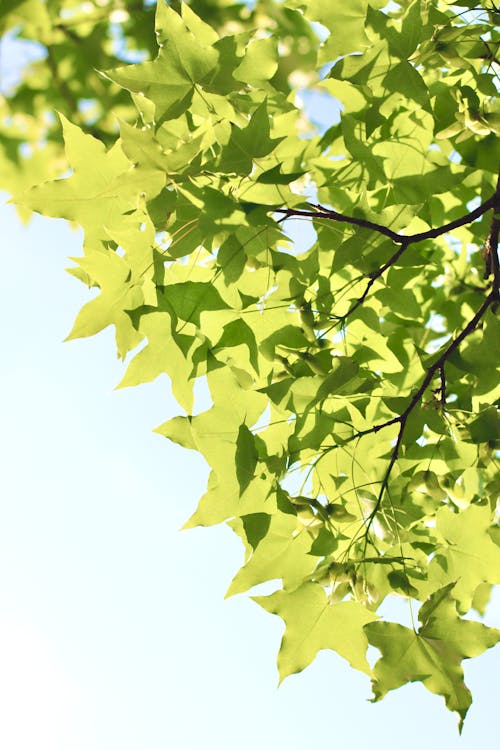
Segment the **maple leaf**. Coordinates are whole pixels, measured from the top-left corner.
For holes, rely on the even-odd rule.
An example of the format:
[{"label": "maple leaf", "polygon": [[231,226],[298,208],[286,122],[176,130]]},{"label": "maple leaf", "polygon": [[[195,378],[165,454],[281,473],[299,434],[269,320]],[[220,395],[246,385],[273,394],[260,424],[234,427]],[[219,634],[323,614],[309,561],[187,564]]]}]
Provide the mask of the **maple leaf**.
[{"label": "maple leaf", "polygon": [[435,556],[429,565],[429,580],[431,584],[442,586],[452,581],[456,581],[453,594],[464,613],[470,609],[474,592],[481,583],[500,583],[500,548],[493,541],[489,533],[491,525],[489,506],[472,505],[456,515],[447,507],[441,508],[436,515],[436,528],[445,541],[438,545]]},{"label": "maple leaf", "polygon": [[315,558],[307,554],[311,547],[312,539],[309,535],[306,527],[298,524],[295,515],[278,514],[271,517],[270,524],[266,534],[256,549],[252,551],[249,560],[233,579],[227,592],[226,596],[230,596],[247,590],[260,582],[276,579],[282,579],[286,587],[297,585],[307,573],[311,573],[316,566]]},{"label": "maple leaf", "polygon": [[279,138],[270,139],[270,127],[267,103],[263,102],[254,111],[247,125],[243,129],[233,124],[229,141],[222,151],[219,166],[222,171],[244,175],[249,174],[252,169],[253,161],[264,157],[271,153],[283,139]]},{"label": "maple leaf", "polygon": [[365,628],[370,644],[379,649],[382,655],[375,665],[373,687],[375,701],[379,700],[388,692],[409,682],[420,681],[432,692],[443,696],[449,709],[458,713],[460,731],[472,700],[470,692],[464,682],[461,664],[463,659],[475,657],[496,644],[500,639],[500,630],[489,628],[480,623],[462,619],[457,615],[455,602],[451,594],[455,583],[450,583],[431,595],[421,608],[419,614],[421,625],[417,633],[397,623],[379,622],[369,624]]},{"label": "maple leaf", "polygon": [[193,337],[175,333],[171,316],[161,311],[153,310],[141,315],[137,327],[137,331],[141,338],[146,337],[148,342],[146,346],[131,360],[125,373],[117,388],[131,387],[140,383],[146,383],[154,380],[163,373],[167,374],[171,380],[174,394],[186,411],[190,412],[193,404],[193,388],[190,379],[191,365],[186,353],[193,341]]},{"label": "maple leaf", "polygon": [[343,602],[332,604],[322,586],[314,583],[306,583],[292,591],[278,591],[268,596],[257,596],[252,599],[269,612],[279,615],[286,622],[286,630],[282,640],[278,661],[280,681],[289,675],[300,672],[312,662],[320,650],[331,649],[347,660],[353,667],[369,675],[371,670],[365,656],[368,643],[362,627],[378,618],[358,602]]},{"label": "maple leaf", "polygon": [[68,160],[73,169],[71,176],[34,187],[18,198],[22,205],[45,215],[64,218],[79,223],[85,230],[85,246],[94,250],[96,243],[101,247],[103,242],[109,238],[105,227],[115,224],[120,216],[129,210],[136,208],[140,195],[155,196],[165,184],[165,176],[158,171],[137,169],[132,166],[123,152],[118,141],[108,152],[99,140],[87,134],[60,114]]},{"label": "maple leaf", "polygon": [[116,326],[116,337],[119,354],[122,358],[139,343],[142,337],[134,328],[127,312],[141,306],[144,301],[142,284],[132,277],[131,269],[123,259],[112,251],[93,253],[82,258],[74,258],[78,263],[80,268],[92,278],[101,291],[98,297],[86,304],[78,314],[67,340],[90,336],[95,334],[112,324]]},{"label": "maple leaf", "polygon": [[[141,93],[154,102],[157,117],[159,124],[165,119],[179,116],[189,107],[193,94],[197,88],[210,80],[216,70],[218,61],[218,52],[203,37],[203,31],[207,28],[213,35],[213,30],[199,19],[192,24],[193,30],[189,29],[186,21],[192,21],[195,16],[186,4],[182,4],[182,15],[178,14],[164,2],[158,2],[155,29],[160,51],[155,61],[116,68],[106,72],[107,77],[132,92]],[[213,38],[209,33],[208,37],[213,42]]]}]

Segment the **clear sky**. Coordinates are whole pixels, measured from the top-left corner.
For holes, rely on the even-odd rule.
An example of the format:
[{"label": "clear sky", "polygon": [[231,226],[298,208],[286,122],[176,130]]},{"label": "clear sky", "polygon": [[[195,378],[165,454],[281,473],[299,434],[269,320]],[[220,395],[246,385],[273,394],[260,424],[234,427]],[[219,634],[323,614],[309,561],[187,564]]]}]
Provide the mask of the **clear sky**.
[{"label": "clear sky", "polygon": [[[370,683],[333,653],[322,652],[313,665],[278,688],[275,659],[283,624],[243,596],[224,601],[224,592],[243,558],[240,542],[226,527],[179,531],[203,491],[207,473],[202,458],[150,432],[157,425],[177,412],[166,376],[148,386],[114,391],[124,367],[116,358],[111,328],[92,339],[62,343],[79,308],[89,297],[86,288],[64,272],[67,257],[81,253],[81,235],[63,222],[35,217],[27,228],[20,225],[12,206],[1,205],[2,266],[0,300],[2,324],[0,522],[0,747],[4,750],[191,750],[202,747],[223,750],[285,747],[289,750],[311,747],[392,750],[443,747],[464,750],[489,742],[498,725],[500,647],[466,665],[466,678],[476,697],[461,738],[457,737],[455,717],[446,711],[442,700],[418,685],[408,686],[376,704],[369,703]],[[500,599],[496,597],[488,622],[500,628]]]}]

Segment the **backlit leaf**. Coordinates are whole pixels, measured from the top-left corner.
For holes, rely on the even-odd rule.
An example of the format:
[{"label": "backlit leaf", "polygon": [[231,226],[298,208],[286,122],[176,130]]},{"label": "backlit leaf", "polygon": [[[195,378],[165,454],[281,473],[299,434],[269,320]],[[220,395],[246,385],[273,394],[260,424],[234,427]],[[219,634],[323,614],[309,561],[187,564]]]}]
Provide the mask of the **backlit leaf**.
[{"label": "backlit leaf", "polygon": [[268,611],[281,617],[287,623],[278,658],[280,681],[289,675],[301,671],[313,661],[319,651],[323,649],[331,649],[337,652],[355,668],[367,674],[371,671],[365,656],[368,643],[362,627],[375,620],[376,616],[356,602],[343,602],[336,604],[330,602],[322,587],[313,583],[307,583],[292,591],[279,591],[266,597],[262,596],[253,597],[255,601]]}]

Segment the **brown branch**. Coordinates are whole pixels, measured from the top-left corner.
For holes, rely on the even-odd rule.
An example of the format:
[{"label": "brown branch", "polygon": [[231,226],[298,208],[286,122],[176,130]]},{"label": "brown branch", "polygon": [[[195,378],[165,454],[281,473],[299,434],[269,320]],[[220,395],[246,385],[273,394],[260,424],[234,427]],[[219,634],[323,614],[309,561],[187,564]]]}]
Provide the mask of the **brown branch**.
[{"label": "brown branch", "polygon": [[404,238],[410,242],[419,242],[428,239],[433,239],[455,229],[470,223],[480,217],[489,210],[495,206],[495,193],[477,208],[461,217],[438,228],[415,234]]},{"label": "brown branch", "polygon": [[440,369],[440,386],[439,390],[440,396],[440,400],[442,409],[446,408],[446,380],[445,369],[444,364]]},{"label": "brown branch", "polygon": [[395,263],[407,248],[410,243],[403,243],[394,254],[390,257],[388,261],[377,270],[369,275],[369,280],[362,295],[352,306],[342,318],[344,320],[362,305],[369,293],[371,288],[376,280],[381,277],[386,270]]},{"label": "brown branch", "polygon": [[483,255],[485,262],[485,266],[484,279],[488,278],[492,273],[493,277],[493,293],[496,297],[497,302],[500,301],[500,266],[498,250],[500,230],[500,172],[499,172],[496,189],[493,199],[493,205],[494,213],[491,224],[489,233],[484,246]]},{"label": "brown branch", "polygon": [[388,467],[384,475],[376,503],[369,517],[366,531],[367,535],[379,508],[389,481],[390,475],[399,455],[399,451],[408,419],[438,371],[440,375],[441,395],[443,403],[445,396],[445,381],[444,370],[445,364],[451,355],[460,345],[464,339],[474,331],[489,307],[494,305],[497,300],[495,293],[491,292],[473,317],[456,338],[452,340],[442,353],[429,368],[421,384],[410,400],[405,410],[399,415],[364,430],[360,430],[332,446],[328,447],[318,458],[314,465],[318,463],[329,453],[365,436],[377,433],[391,426],[399,423],[399,430],[395,445],[392,451]]},{"label": "brown branch", "polygon": [[[482,55],[478,56],[482,59],[490,61],[490,63],[495,63],[500,66],[500,61],[496,57],[496,49],[493,53],[485,39],[481,39],[482,43],[486,46],[487,54]],[[498,43],[497,48],[498,50]]]},{"label": "brown branch", "polygon": [[[401,257],[410,244],[438,237],[475,220],[492,208],[500,210],[500,174],[499,181],[495,193],[478,207],[459,218],[440,227],[411,235],[401,235],[382,225],[366,220],[348,216],[315,204],[310,204],[314,210],[294,209],[273,209],[274,213],[280,213],[284,215],[277,221],[282,222],[288,218],[301,217],[322,218],[371,229],[391,239],[400,246],[386,262],[376,271],[365,275],[370,278],[361,296],[344,315],[338,317],[340,321],[345,322],[348,317],[363,304],[376,280]],[[500,222],[494,216],[490,233],[485,250],[489,257],[495,257],[494,265],[495,275],[494,288],[498,291],[500,287],[500,272],[497,253],[500,226]]]},{"label": "brown branch", "polygon": [[397,243],[407,240],[383,225],[381,225],[361,218],[347,216],[330,209],[323,208],[322,206],[310,204],[315,210],[292,209],[272,209],[274,213],[283,213],[285,218],[308,217],[315,219],[322,218],[343,223],[347,223],[376,231],[388,237]]},{"label": "brown branch", "polygon": [[343,223],[347,223],[364,228],[370,229],[390,238],[396,243],[406,245],[428,239],[434,239],[461,226],[468,224],[480,217],[495,205],[496,193],[477,208],[461,217],[440,227],[411,235],[402,235],[383,225],[367,220],[342,214],[332,209],[325,208],[320,205],[310,204],[313,210],[297,209],[271,209],[275,213],[282,213],[284,218],[307,217],[315,219],[321,218]]},{"label": "brown branch", "polygon": [[492,290],[471,320],[463,329],[448,345],[437,359],[428,367],[425,377],[401,414],[367,429],[359,431],[329,447],[316,461],[315,465],[332,450],[346,445],[367,435],[376,433],[395,424],[399,424],[399,429],[395,444],[391,452],[390,459],[382,480],[376,502],[367,520],[365,534],[366,541],[372,525],[387,490],[391,474],[398,459],[408,419],[438,372],[441,380],[439,390],[442,409],[446,407],[446,390],[445,363],[465,338],[473,332],[490,306],[495,307],[500,300],[500,267],[498,253],[500,227],[500,173],[494,194],[477,208],[459,218],[440,227],[412,235],[401,235],[384,226],[367,220],[347,216],[318,205],[310,204],[314,210],[292,209],[274,209],[274,212],[284,214],[282,219],[298,217],[322,218],[347,223],[376,231],[391,239],[400,246],[392,256],[376,271],[369,275],[369,280],[363,294],[342,318],[343,321],[363,303],[375,281],[391,266],[397,261],[410,244],[438,237],[475,220],[493,208],[495,213],[492,220],[490,231],[485,247],[489,264],[489,269],[493,271],[494,281]]},{"label": "brown branch", "polygon": [[365,534],[368,535],[371,526],[381,504],[394,466],[398,458],[407,422],[411,414],[419,402],[438,370],[441,375],[441,389],[443,385],[443,375],[445,363],[453,352],[458,348],[463,340],[474,331],[489,307],[493,305],[497,299],[495,293],[491,292],[473,317],[456,338],[452,340],[443,352],[428,369],[424,379],[405,409],[399,416],[379,425],[374,427],[370,432],[376,432],[398,422],[400,426],[398,436],[390,457],[389,463],[384,475],[374,507],[369,516]]}]

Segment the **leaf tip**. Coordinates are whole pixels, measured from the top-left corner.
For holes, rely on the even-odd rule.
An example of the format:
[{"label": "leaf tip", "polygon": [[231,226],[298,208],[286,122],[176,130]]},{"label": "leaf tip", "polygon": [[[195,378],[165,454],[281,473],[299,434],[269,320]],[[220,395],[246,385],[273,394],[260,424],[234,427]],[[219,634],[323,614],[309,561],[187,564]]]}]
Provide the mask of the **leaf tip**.
[{"label": "leaf tip", "polygon": [[196,514],[195,512],[180,528],[181,531],[191,529],[196,527],[200,524],[196,521]]}]

